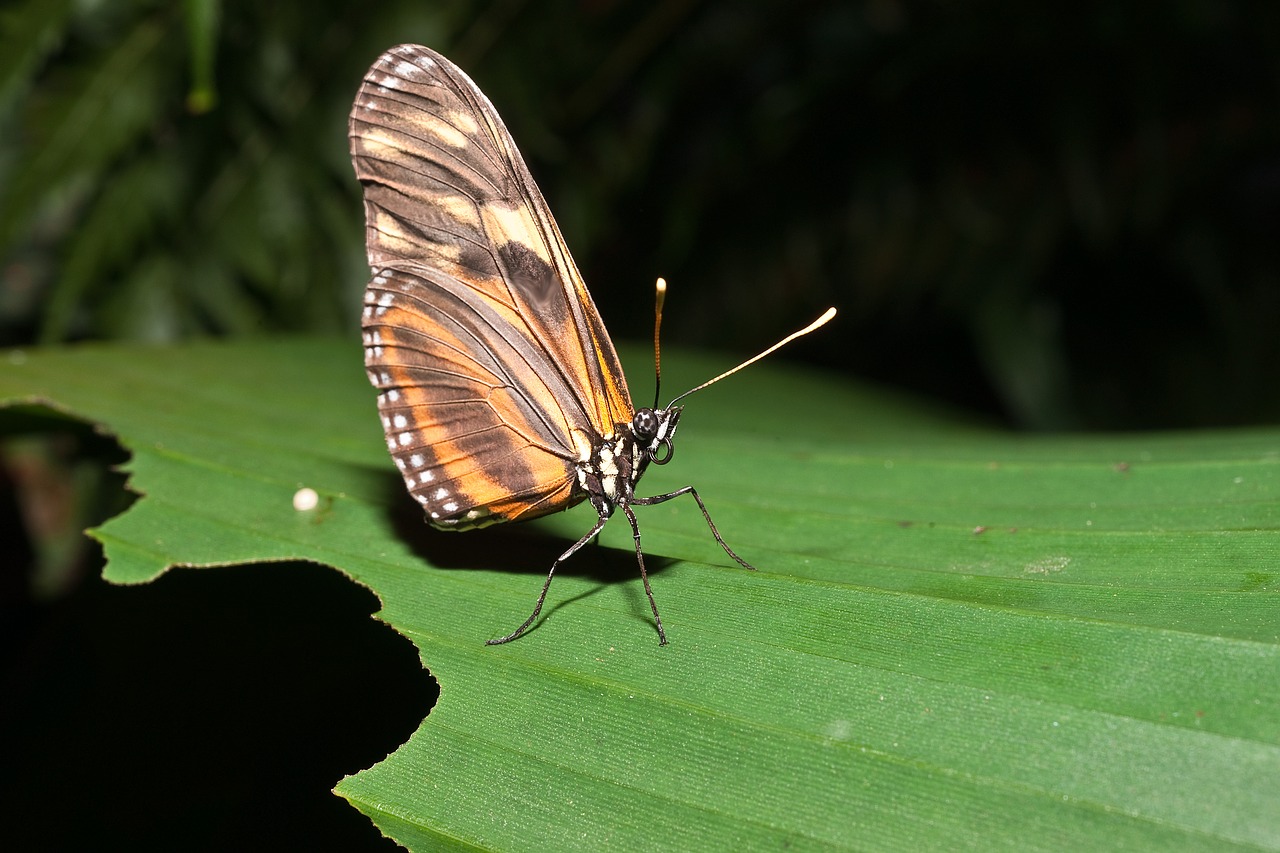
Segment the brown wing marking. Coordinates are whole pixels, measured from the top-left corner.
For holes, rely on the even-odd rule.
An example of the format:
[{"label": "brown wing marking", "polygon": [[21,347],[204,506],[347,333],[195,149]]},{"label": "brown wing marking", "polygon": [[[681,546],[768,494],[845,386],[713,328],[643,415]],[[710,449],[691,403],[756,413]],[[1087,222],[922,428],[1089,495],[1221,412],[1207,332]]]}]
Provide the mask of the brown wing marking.
[{"label": "brown wing marking", "polygon": [[365,186],[368,255],[373,268],[401,260],[421,260],[521,314],[532,340],[553,356],[553,367],[573,390],[581,410],[579,426],[592,426],[599,435],[611,435],[615,423],[629,421],[633,409],[619,361],[592,300],[529,170],[492,104],[462,71],[440,55],[422,46],[402,45],[383,54],[370,70],[356,98],[350,121],[351,148],[357,175]]}]

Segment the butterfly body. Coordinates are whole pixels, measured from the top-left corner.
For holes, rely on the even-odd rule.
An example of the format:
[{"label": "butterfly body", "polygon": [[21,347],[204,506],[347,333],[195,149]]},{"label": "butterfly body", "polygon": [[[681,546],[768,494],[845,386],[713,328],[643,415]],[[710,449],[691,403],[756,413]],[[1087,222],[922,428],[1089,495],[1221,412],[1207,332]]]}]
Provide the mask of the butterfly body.
[{"label": "butterfly body", "polygon": [[522,634],[537,618],[557,567],[598,534],[615,512],[622,511],[632,528],[637,558],[661,643],[667,642],[646,573],[634,505],[655,504],[689,493],[697,502],[717,542],[741,565],[751,568],[724,543],[692,486],[652,497],[636,497],[635,487],[649,464],[669,462],[681,405],[635,409],[614,347],[549,210],[506,127],[487,98],[459,68],[429,48],[403,44],[384,53],[368,71],[354,103],[348,127],[353,164],[364,189],[367,255],[373,275],[366,289],[362,324],[367,375],[376,388],[387,447],[408,489],[434,527],[457,530],[539,517],[589,500],[598,515],[596,525],[554,562],[532,615],[516,631],[491,643],[505,642]]}]

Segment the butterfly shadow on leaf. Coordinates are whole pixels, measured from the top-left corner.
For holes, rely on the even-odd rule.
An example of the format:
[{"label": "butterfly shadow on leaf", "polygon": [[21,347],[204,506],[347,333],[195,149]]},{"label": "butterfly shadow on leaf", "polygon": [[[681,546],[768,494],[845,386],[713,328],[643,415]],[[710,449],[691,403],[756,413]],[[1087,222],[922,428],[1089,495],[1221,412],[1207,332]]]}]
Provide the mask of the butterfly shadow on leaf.
[{"label": "butterfly shadow on leaf", "polygon": [[[387,475],[385,484],[387,514],[394,532],[431,568],[455,571],[475,570],[512,572],[544,579],[553,562],[571,546],[575,540],[556,535],[532,523],[492,526],[457,532],[438,530],[428,525],[420,508],[406,497],[402,480],[392,472]],[[555,584],[538,621],[530,631],[562,607],[594,595],[609,584],[624,583],[640,577],[634,551],[628,548],[600,546],[597,541],[580,550],[556,570],[556,577],[588,578],[598,585],[569,598],[557,599],[554,594]],[[649,605],[639,585],[629,585],[635,619],[650,621]],[[645,568],[651,578],[658,576],[676,560],[645,552]],[[529,591],[531,602],[540,588],[537,581],[531,581]],[[619,517],[610,522],[626,528],[626,519]],[[590,519],[584,515],[584,532],[589,529]],[[500,631],[506,626],[498,625],[493,628]]]}]

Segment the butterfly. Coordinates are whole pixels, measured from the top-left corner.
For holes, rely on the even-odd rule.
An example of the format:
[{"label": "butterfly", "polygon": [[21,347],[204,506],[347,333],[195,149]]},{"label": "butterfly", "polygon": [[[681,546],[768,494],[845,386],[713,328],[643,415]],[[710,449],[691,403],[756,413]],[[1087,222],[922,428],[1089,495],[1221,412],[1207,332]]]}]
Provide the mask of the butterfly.
[{"label": "butterfly", "polygon": [[[616,511],[626,516],[634,535],[636,557],[661,644],[668,643],[645,567],[634,506],[658,504],[688,494],[696,501],[717,543],[741,566],[753,568],[724,542],[693,486],[650,497],[637,496],[634,488],[648,466],[669,463],[684,398],[827,322],[834,310],[747,362],[659,407],[635,409],[615,349],[557,226],[514,141],[490,101],[459,67],[428,47],[401,44],[380,56],[364,77],[349,118],[349,141],[355,171],[364,191],[367,256],[373,274],[365,292],[362,323],[366,372],[378,392],[377,402],[388,449],[410,492],[434,528],[460,530],[539,517],[589,500],[598,515],[594,527],[553,562],[531,615],[514,631],[487,643],[501,644],[523,635],[537,620],[557,568],[598,535]],[[665,284],[660,280],[655,325],[655,360]]]}]

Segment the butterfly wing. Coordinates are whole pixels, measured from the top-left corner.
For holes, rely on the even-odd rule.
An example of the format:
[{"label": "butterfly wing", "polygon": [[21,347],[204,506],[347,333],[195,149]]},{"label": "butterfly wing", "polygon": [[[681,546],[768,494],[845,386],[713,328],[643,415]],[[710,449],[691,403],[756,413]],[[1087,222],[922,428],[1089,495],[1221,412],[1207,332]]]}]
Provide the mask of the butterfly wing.
[{"label": "butterfly wing", "polygon": [[577,463],[588,456],[592,442],[631,418],[632,407],[619,362],[598,314],[541,195],[503,123],[488,100],[456,66],[425,47],[406,45],[387,51],[370,69],[356,99],[350,122],[351,151],[356,171],[365,188],[367,256],[375,274],[365,294],[365,359],[371,380],[381,391],[379,403],[389,448],[409,487],[435,526],[456,528],[536,516],[564,508],[582,497],[573,489]]},{"label": "butterfly wing", "polygon": [[528,337],[552,356],[555,368],[573,390],[587,422],[601,435],[611,435],[615,423],[630,421],[633,409],[621,367],[601,319],[535,182],[496,110],[474,83],[448,60],[424,46],[403,45],[385,52],[369,70],[355,101],[350,122],[351,151],[357,175],[365,185],[366,237],[370,266],[376,268],[395,261],[419,260],[465,283],[521,315]]}]

